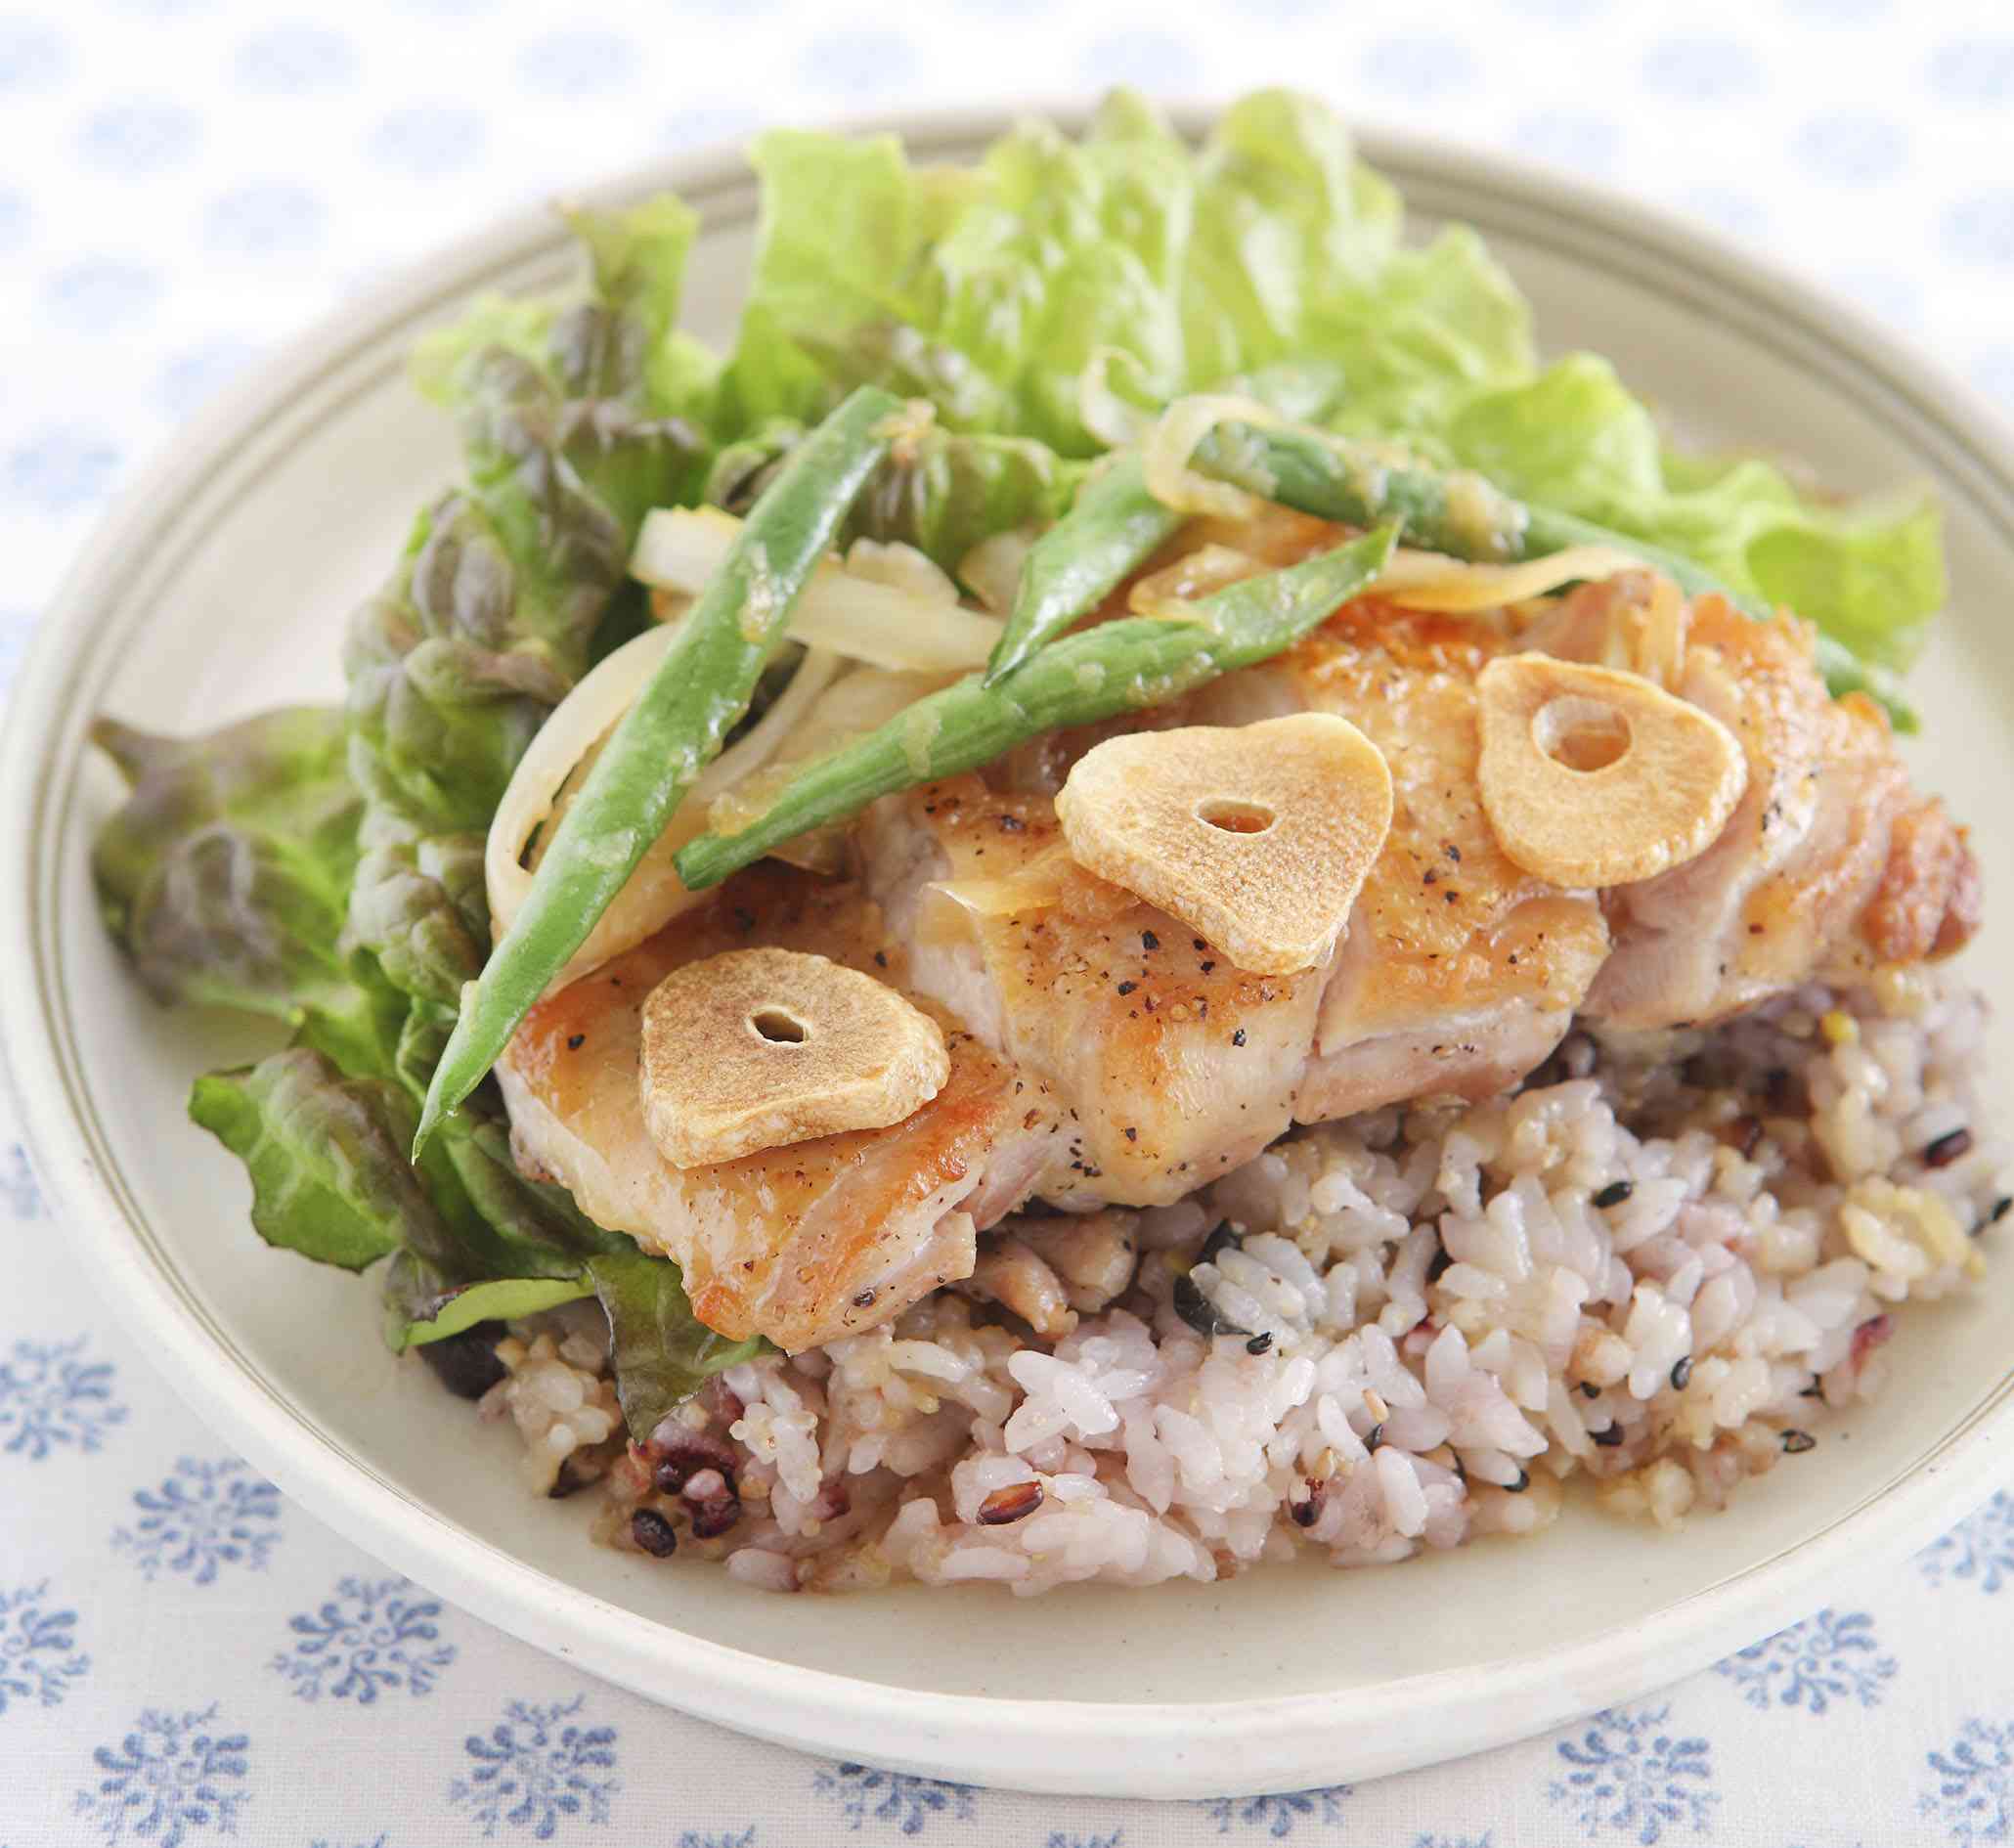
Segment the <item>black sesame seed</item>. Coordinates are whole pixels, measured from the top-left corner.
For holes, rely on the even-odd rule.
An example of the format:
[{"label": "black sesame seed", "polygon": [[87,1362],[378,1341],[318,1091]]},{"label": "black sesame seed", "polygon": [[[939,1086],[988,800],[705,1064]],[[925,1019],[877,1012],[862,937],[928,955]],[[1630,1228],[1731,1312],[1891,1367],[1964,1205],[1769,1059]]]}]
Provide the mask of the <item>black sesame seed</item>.
[{"label": "black sesame seed", "polygon": [[1142,930],[1141,935],[1142,948],[1148,951],[1158,950],[1160,946],[1160,941],[1157,935],[1151,930]]},{"label": "black sesame seed", "polygon": [[1800,1454],[1815,1449],[1817,1440],[1812,1433],[1799,1430],[1787,1430],[1782,1434],[1782,1448],[1786,1454]]},{"label": "black sesame seed", "polygon": [[1438,1281],[1454,1261],[1444,1246],[1437,1246],[1434,1255],[1430,1260],[1425,1275],[1425,1281],[1429,1286]]},{"label": "black sesame seed", "polygon": [[1686,1390],[1693,1372],[1693,1359],[1688,1355],[1682,1358],[1673,1367],[1670,1374],[1670,1383],[1673,1389],[1681,1391]]},{"label": "black sesame seed", "polygon": [[1935,1168],[1946,1166],[1970,1153],[1974,1145],[1974,1134],[1968,1127],[1960,1126],[1933,1140],[1923,1149],[1921,1159],[1927,1166]]},{"label": "black sesame seed", "polygon": [[582,1033],[568,1035],[567,1044],[569,1050],[578,1050],[585,1042],[586,1035]]},{"label": "black sesame seed", "polygon": [[2014,1210],[2014,1196],[2002,1196],[1994,1201],[1986,1217],[1986,1224],[1994,1224],[2007,1215],[2010,1210]]},{"label": "black sesame seed", "polygon": [[1116,992],[1121,996],[1132,993],[1136,989],[1138,984],[1130,980],[1120,982],[1117,986]]},{"label": "black sesame seed", "polygon": [[1383,1424],[1380,1422],[1374,1425],[1366,1435],[1365,1442],[1367,1453],[1375,1453],[1384,1442]]},{"label": "black sesame seed", "polygon": [[1506,1492],[1515,1494],[1523,1493],[1529,1488],[1531,1479],[1528,1470],[1520,1468],[1517,1478],[1511,1483],[1502,1485]]},{"label": "black sesame seed", "polygon": [[1244,1047],[1247,1042],[1247,1034],[1245,1029],[1241,1028],[1234,1032],[1231,1041],[1234,1047]]},{"label": "black sesame seed", "polygon": [[1624,1203],[1634,1194],[1634,1183],[1626,1178],[1607,1184],[1593,1197],[1592,1204],[1598,1209],[1608,1209]]},{"label": "black sesame seed", "polygon": [[1579,1383],[1579,1389],[1585,1398],[1593,1400],[1600,1395],[1601,1388],[1593,1382],[1584,1381]]},{"label": "black sesame seed", "polygon": [[1262,1355],[1271,1348],[1274,1338],[1271,1332],[1267,1331],[1253,1336],[1247,1343],[1247,1352],[1253,1355]]},{"label": "black sesame seed", "polygon": [[877,950],[873,958],[877,966],[886,969],[888,965],[888,958],[886,952],[882,950]]},{"label": "black sesame seed", "polygon": [[1309,1493],[1305,1500],[1290,1503],[1289,1508],[1290,1517],[1295,1525],[1305,1528],[1312,1527],[1319,1518],[1326,1494],[1325,1484],[1312,1478],[1308,1483]]},{"label": "black sesame seed", "polygon": [[1593,1441],[1596,1445],[1603,1447],[1615,1447],[1622,1444],[1625,1433],[1620,1424],[1612,1423],[1602,1430],[1590,1433]]},{"label": "black sesame seed", "polygon": [[1137,1126],[1125,1126],[1124,1133],[1127,1142],[1136,1142],[1138,1135]]},{"label": "black sesame seed", "polygon": [[1462,856],[1460,849],[1452,843],[1447,843],[1444,848],[1447,857],[1452,862],[1461,863]]},{"label": "black sesame seed", "polygon": [[663,1515],[652,1509],[639,1508],[633,1515],[631,1524],[632,1537],[641,1550],[659,1559],[671,1557],[677,1551],[677,1533],[672,1523]]},{"label": "black sesame seed", "polygon": [[1800,1391],[1799,1396],[1804,1398],[1818,1399],[1822,1397],[1822,1384],[1816,1375],[1811,1384]]},{"label": "black sesame seed", "polygon": [[1026,821],[1018,815],[1003,813],[998,818],[998,824],[1003,832],[1020,832],[1026,830]]}]

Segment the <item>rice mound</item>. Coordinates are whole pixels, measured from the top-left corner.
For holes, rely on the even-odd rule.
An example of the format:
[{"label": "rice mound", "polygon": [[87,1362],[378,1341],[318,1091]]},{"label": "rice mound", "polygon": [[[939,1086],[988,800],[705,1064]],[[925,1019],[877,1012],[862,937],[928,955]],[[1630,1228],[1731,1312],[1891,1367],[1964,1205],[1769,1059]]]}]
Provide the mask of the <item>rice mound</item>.
[{"label": "rice mound", "polygon": [[1070,1581],[1208,1580],[1313,1547],[1340,1565],[1372,1564],[1550,1523],[1570,1478],[1586,1475],[1603,1507],[1670,1526],[1817,1441],[1825,1414],[1878,1389],[1897,1303],[1940,1297],[1983,1271],[1976,1236],[2008,1210],[1997,1190],[2006,1149],[1986,1130],[1974,1086],[1987,1010],[1976,992],[1922,969],[1885,972],[1854,991],[1812,986],[1716,1029],[1604,1037],[1578,1031],[1516,1094],[1480,1104],[1397,1107],[1298,1132],[1196,1197],[1145,1214],[1131,1290],[1054,1345],[945,1290],[883,1327],[796,1357],[736,1366],[636,1446],[622,1442],[592,1304],[520,1324],[498,1351],[510,1373],[482,1402],[524,1432],[534,1486],[554,1494],[597,1480],[605,1496],[595,1532],[616,1547],[722,1558],[736,1578],[777,1591],[994,1579],[1028,1595]]}]

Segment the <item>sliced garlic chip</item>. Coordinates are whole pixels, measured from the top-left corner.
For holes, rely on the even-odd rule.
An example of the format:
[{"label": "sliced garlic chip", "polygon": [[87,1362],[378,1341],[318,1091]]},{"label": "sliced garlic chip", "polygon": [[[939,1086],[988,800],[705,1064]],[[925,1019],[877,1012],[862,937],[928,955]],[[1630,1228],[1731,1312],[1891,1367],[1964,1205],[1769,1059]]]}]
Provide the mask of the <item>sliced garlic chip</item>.
[{"label": "sliced garlic chip", "polygon": [[1748,770],[1739,744],[1721,722],[1634,673],[1527,653],[1496,658],[1477,677],[1480,745],[1478,779],[1483,807],[1504,853],[1523,869],[1563,888],[1598,888],[1645,880],[1695,858],[1717,839],[1743,794]]},{"label": "sliced garlic chip", "polygon": [[1137,894],[1192,927],[1243,970],[1282,975],[1316,966],[1328,957],[1390,826],[1393,788],[1383,756],[1355,726],[1339,717],[1307,712],[1237,727],[1190,727],[1124,735],[1103,742],[1077,760],[1057,799],[1056,810],[1073,856],[1090,870]]},{"label": "sliced garlic chip", "polygon": [[642,1017],[640,1087],[648,1132],[668,1161],[685,1168],[839,1132],[888,1126],[905,1119],[941,1091],[950,1072],[941,1029],[895,990],[860,972],[814,954],[766,947],[727,952],[675,969],[645,999]]}]

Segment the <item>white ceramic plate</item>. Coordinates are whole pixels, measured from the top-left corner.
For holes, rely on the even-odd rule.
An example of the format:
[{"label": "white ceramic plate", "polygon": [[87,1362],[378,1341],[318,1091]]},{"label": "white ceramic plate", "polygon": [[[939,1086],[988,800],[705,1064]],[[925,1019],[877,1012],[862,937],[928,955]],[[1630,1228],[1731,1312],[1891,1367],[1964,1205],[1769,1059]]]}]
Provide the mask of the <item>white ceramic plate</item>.
[{"label": "white ceramic plate", "polygon": [[[655,1698],[789,1744],[917,1772],[1056,1791],[1161,1796],[1276,1790],[1376,1775],[1499,1743],[1654,1689],[1809,1611],[1845,1568],[1900,1558],[2014,1471],[2014,1425],[2003,1331],[2014,1317],[2014,1260],[1966,1301],[1907,1311],[1883,1402],[1825,1427],[1819,1451],[1748,1488],[1729,1515],[1698,1518],[1676,1540],[1578,1509],[1548,1533],[1369,1572],[1271,1569],[1226,1585],[1064,1593],[1028,1604],[981,1587],[811,1602],[748,1592],[715,1570],[659,1568],[590,1545],[582,1506],[525,1497],[507,1431],[478,1429],[418,1364],[394,1365],[378,1343],[372,1288],[262,1247],[246,1227],[241,1171],[182,1117],[190,1075],[264,1047],[240,1022],[158,1013],[125,977],[94,915],[86,849],[115,786],[82,745],[87,719],[104,709],[165,730],[202,727],[283,697],[333,697],[342,620],[393,560],[412,511],[450,475],[451,434],[402,384],[403,350],[471,289],[543,284],[568,262],[551,220],[527,213],[447,252],[316,330],[184,439],[88,546],[25,670],[6,745],[0,913],[5,1033],[41,1166],[79,1250],[149,1350],[209,1419],[290,1494],[381,1558],[518,1636]],[[1948,504],[1954,608],[1915,684],[1932,719],[1914,763],[1979,829],[1997,906],[1971,967],[2007,1011],[2014,990],[2005,792],[2014,787],[2014,641],[2003,612],[2014,570],[2014,461],[1981,412],[1862,321],[1691,230],[1553,177],[1405,137],[1365,138],[1423,222],[1457,216],[1477,226],[1534,297],[1548,345],[1596,347],[1697,435],[1797,451],[1851,490],[1929,475]],[[687,322],[716,337],[729,326],[747,255],[754,190],[745,163],[726,153],[671,161],[608,189],[615,198],[675,186],[705,214]],[[963,159],[1007,124],[1003,114],[966,113],[898,123],[926,155]]]}]

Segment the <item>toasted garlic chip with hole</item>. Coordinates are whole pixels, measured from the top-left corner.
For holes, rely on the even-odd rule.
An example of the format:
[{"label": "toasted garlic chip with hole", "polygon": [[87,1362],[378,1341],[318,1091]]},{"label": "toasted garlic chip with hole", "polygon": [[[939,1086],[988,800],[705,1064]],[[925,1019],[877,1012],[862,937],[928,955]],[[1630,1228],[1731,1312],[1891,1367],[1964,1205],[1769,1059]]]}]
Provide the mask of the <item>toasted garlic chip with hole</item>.
[{"label": "toasted garlic chip with hole", "polygon": [[950,1073],[946,1047],[939,1025],[885,984],[820,955],[766,947],[725,952],[674,970],[645,998],[642,1016],[640,1087],[648,1132],[667,1160],[681,1167],[731,1160],[753,1152],[845,1131],[889,1126],[906,1118],[941,1091]]},{"label": "toasted garlic chip with hole", "polygon": [[1748,768],[1738,743],[1722,723],[1637,674],[1527,652],[1496,658],[1477,677],[1480,740],[1478,781],[1483,807],[1503,851],[1522,869],[1564,888],[1598,888],[1645,880],[1699,856],[1720,835],[1744,791]]},{"label": "toasted garlic chip with hole", "polygon": [[1137,894],[1192,927],[1243,970],[1282,975],[1316,966],[1329,954],[1389,829],[1393,800],[1389,770],[1380,752],[1353,725],[1334,715],[1305,713],[1236,727],[1190,727],[1124,735],[1098,744],[1074,765],[1055,804],[1072,855],[1088,869]]}]

